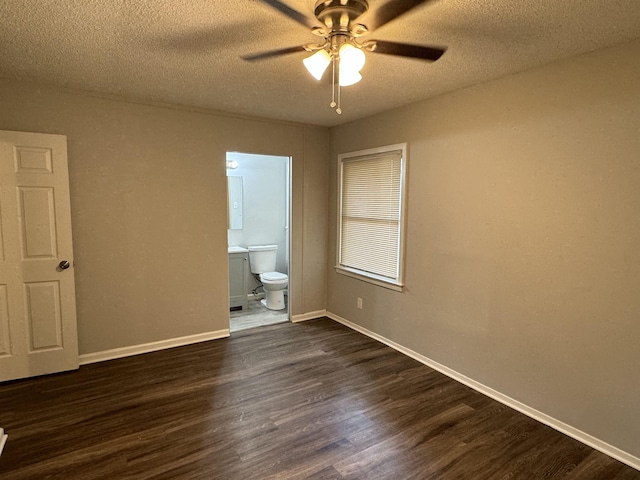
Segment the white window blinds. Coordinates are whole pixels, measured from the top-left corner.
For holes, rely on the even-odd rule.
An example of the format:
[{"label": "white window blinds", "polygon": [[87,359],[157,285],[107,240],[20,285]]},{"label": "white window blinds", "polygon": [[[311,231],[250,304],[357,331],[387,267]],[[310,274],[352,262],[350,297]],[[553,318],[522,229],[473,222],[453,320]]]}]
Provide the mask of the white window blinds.
[{"label": "white window blinds", "polygon": [[403,174],[403,150],[393,150],[369,155],[341,158],[341,204],[339,250],[339,266],[355,270],[365,275],[370,275],[399,284],[401,265],[401,219]]}]

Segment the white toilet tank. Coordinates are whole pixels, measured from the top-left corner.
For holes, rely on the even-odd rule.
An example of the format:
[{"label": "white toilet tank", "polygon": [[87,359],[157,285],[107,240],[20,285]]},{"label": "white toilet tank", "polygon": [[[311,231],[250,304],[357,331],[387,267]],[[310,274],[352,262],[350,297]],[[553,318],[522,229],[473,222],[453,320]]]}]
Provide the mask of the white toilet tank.
[{"label": "white toilet tank", "polygon": [[252,273],[258,274],[270,272],[274,272],[276,269],[277,249],[277,245],[256,245],[254,246],[248,246],[249,254],[250,268]]}]

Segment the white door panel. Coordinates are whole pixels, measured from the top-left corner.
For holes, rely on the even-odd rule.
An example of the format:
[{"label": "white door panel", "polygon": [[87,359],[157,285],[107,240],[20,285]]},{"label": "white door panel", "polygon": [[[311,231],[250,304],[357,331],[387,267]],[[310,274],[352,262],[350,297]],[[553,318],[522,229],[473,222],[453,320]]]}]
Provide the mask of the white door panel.
[{"label": "white door panel", "polygon": [[[67,160],[66,136],[0,131],[0,381],[39,375],[78,368],[77,335]],[[68,261],[69,268],[59,268],[62,261]]]},{"label": "white door panel", "polygon": [[7,285],[0,285],[0,358],[10,355],[11,350],[10,345],[9,318],[8,304],[7,289]]}]

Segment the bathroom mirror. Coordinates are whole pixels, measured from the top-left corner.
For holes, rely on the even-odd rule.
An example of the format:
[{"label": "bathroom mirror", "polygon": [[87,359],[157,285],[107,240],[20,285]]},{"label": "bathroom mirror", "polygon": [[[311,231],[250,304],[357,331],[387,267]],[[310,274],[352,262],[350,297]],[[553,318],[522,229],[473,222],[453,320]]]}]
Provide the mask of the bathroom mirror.
[{"label": "bathroom mirror", "polygon": [[227,176],[228,184],[228,228],[234,230],[243,229],[243,187],[242,176]]}]

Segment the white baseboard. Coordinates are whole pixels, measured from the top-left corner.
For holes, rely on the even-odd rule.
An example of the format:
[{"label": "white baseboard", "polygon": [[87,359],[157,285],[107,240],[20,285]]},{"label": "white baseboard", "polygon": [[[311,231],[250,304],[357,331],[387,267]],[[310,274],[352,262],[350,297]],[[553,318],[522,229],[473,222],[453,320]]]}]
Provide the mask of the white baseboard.
[{"label": "white baseboard", "polygon": [[229,337],[230,333],[228,328],[221,330],[181,337],[154,342],[114,349],[98,352],[79,355],[79,364],[84,365],[109,360],[131,356],[176,347],[183,346],[206,341]]},{"label": "white baseboard", "polygon": [[326,312],[325,316],[384,344],[398,351],[485,395],[538,421],[587,445],[640,471],[640,458],[622,450],[576,428],[552,417],[487,386],[399,344],[330,312]]},{"label": "white baseboard", "polygon": [[319,318],[326,316],[326,310],[319,310],[302,314],[293,315],[291,318],[291,322],[296,323]]},{"label": "white baseboard", "polygon": [[2,428],[0,428],[0,455],[2,455],[2,452],[7,440],[8,436],[8,435],[4,433],[4,429]]}]

